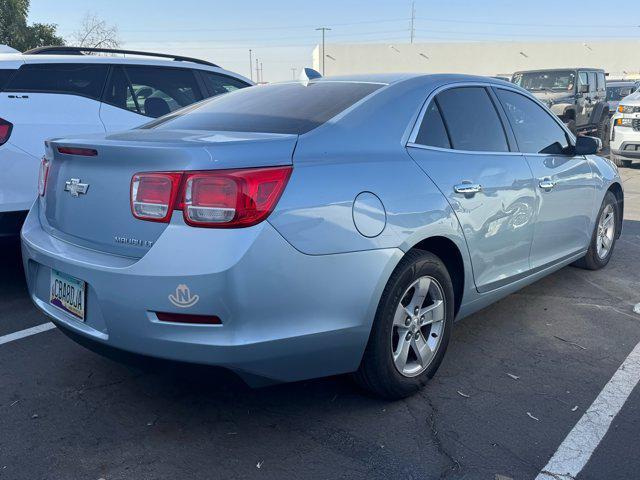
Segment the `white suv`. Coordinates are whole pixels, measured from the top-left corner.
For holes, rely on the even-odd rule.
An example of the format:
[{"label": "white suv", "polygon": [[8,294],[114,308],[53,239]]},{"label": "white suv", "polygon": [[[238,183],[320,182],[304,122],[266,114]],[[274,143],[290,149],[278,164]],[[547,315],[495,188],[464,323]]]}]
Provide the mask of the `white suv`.
[{"label": "white suv", "polygon": [[610,141],[611,156],[612,160],[619,166],[629,167],[634,160],[640,161],[640,90],[624,98],[620,101],[615,114],[612,119],[611,142]]},{"label": "white suv", "polygon": [[[205,61],[184,57],[133,51],[68,47],[44,47],[21,53],[0,54],[0,237],[16,234],[36,195],[39,164],[44,151],[44,139],[72,134],[99,133],[130,129],[177,109],[209,97],[252,85],[251,80]],[[127,57],[84,55],[94,51],[132,55]]]}]

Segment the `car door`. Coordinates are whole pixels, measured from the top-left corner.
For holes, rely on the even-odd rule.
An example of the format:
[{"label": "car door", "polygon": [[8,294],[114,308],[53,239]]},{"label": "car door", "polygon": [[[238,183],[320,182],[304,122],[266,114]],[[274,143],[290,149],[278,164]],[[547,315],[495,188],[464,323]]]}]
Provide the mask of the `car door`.
[{"label": "car door", "polygon": [[171,67],[129,65],[118,65],[113,67],[103,95],[103,102],[100,108],[100,117],[108,132],[134,128],[178,109],[192,104],[205,98],[199,83],[191,69]]},{"label": "car door", "polygon": [[591,236],[590,220],[595,200],[595,186],[593,172],[587,159],[583,156],[573,154],[572,140],[556,118],[534,100],[521,93],[506,88],[496,88],[495,92],[504,109],[516,139],[520,151],[524,153],[533,173],[536,185],[536,222],[531,251],[531,269],[539,269],[585,250],[588,246]]},{"label": "car door", "polygon": [[523,155],[510,150],[510,145],[501,115],[490,92],[483,85],[447,87],[428,100],[423,117],[408,146],[408,152],[447,198],[463,230],[472,262],[474,279],[478,291],[483,292],[497,288],[526,275],[529,270],[529,253],[533,236],[533,211],[535,196],[531,171]]}]

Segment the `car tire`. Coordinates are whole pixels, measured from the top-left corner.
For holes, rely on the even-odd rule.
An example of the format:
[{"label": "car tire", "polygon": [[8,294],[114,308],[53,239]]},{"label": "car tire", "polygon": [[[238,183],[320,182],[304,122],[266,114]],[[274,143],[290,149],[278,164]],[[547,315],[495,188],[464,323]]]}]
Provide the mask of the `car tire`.
[{"label": "car tire", "polygon": [[598,124],[597,132],[598,138],[601,138],[602,146],[601,150],[608,148],[610,144],[610,120],[607,114],[603,115]]},{"label": "car tire", "polygon": [[[430,252],[415,249],[408,252],[395,269],[384,290],[374,320],[368,343],[359,368],[354,375],[358,384],[378,396],[392,400],[404,398],[417,392],[433,377],[444,357],[449,341],[454,319],[454,290],[448,270],[442,261]],[[415,313],[410,317],[407,309]],[[420,311],[414,310],[417,303]]]},{"label": "car tire", "polygon": [[616,156],[612,156],[612,159],[616,166],[621,167],[630,168],[632,165],[632,160],[624,159],[621,158]]},{"label": "car tire", "polygon": [[[619,217],[620,213],[618,202],[615,196],[612,192],[608,191],[605,196],[597,217],[588,251],[584,257],[574,263],[576,267],[592,270],[597,270],[606,266],[611,258],[619,232],[619,226],[621,222]],[[603,236],[604,234],[608,240],[609,246],[604,251]],[[603,222],[611,222],[604,225],[603,227]],[[605,220],[610,216],[610,220]],[[607,229],[603,232],[603,228]]]}]

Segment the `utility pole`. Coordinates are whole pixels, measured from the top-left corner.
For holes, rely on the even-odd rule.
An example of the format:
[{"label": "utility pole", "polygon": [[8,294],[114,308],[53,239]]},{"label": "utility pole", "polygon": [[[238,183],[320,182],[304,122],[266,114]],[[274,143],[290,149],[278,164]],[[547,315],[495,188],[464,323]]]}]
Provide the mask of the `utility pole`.
[{"label": "utility pole", "polygon": [[253,82],[253,68],[252,53],[252,49],[249,49],[249,64],[250,78]]},{"label": "utility pole", "polygon": [[411,16],[410,37],[410,43],[412,44],[414,43],[415,33],[415,1],[412,1],[411,10]]},{"label": "utility pole", "polygon": [[292,79],[295,80],[296,78],[296,69],[297,71],[296,67],[292,67],[291,69],[292,73]]},{"label": "utility pole", "polygon": [[263,77],[263,65],[261,61],[260,64],[260,81],[261,83],[264,82]]},{"label": "utility pole", "polygon": [[315,29],[317,30],[315,31],[322,31],[322,59],[321,64],[322,74],[324,77],[325,73],[325,33],[326,31],[330,31],[333,29],[326,27],[320,27]]},{"label": "utility pole", "polygon": [[256,71],[256,83],[258,83],[260,82],[259,73],[260,75],[259,65],[259,61],[257,57],[255,61],[256,67],[255,65]]}]

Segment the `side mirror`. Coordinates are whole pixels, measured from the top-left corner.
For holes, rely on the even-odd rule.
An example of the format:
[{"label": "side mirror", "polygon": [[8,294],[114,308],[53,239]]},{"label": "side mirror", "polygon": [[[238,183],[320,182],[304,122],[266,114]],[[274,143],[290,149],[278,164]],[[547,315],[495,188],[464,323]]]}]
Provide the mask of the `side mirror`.
[{"label": "side mirror", "polygon": [[589,85],[581,84],[578,87],[578,93],[583,94],[588,93],[589,91]]},{"label": "side mirror", "polygon": [[597,153],[602,147],[602,143],[600,139],[595,137],[585,136],[578,136],[576,140],[574,151],[575,155],[592,155]]}]

